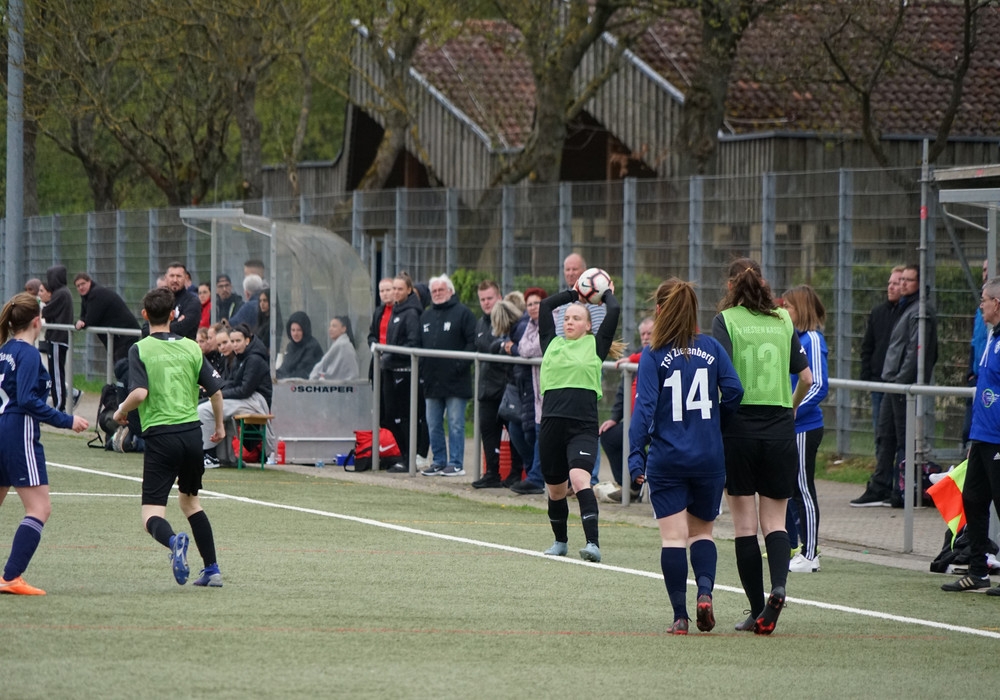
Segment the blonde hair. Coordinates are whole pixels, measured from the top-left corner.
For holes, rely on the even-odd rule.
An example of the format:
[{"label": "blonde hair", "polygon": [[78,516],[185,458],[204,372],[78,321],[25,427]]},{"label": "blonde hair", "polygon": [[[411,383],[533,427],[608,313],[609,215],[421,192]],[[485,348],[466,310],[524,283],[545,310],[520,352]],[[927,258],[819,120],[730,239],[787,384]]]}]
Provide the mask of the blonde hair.
[{"label": "blonde hair", "polygon": [[825,308],[814,289],[808,285],[799,285],[785,292],[782,296],[783,301],[795,308],[796,315],[795,328],[800,331],[809,331],[822,330],[825,323],[826,315]]},{"label": "blonde hair", "polygon": [[519,310],[514,304],[506,299],[502,299],[495,304],[490,314],[490,318],[493,335],[497,337],[508,336],[515,325],[522,315],[524,310]]}]

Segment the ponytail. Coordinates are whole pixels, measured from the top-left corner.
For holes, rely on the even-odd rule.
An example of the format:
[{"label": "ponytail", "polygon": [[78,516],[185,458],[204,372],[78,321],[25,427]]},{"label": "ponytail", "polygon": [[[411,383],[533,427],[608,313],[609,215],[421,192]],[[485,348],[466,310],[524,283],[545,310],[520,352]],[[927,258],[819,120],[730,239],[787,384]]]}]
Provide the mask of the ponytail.
[{"label": "ponytail", "polygon": [[6,343],[10,337],[28,328],[33,320],[40,315],[40,307],[38,298],[27,292],[22,292],[17,294],[8,301],[0,312],[0,344]]}]

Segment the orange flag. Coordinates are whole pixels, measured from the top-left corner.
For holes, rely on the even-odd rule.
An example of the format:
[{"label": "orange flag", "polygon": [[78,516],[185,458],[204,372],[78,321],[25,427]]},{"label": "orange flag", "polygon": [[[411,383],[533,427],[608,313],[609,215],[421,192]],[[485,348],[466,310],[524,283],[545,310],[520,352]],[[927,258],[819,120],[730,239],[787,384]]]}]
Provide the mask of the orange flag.
[{"label": "orange flag", "polygon": [[927,491],[951,531],[953,535],[952,541],[966,524],[962,495],[967,465],[967,459],[955,467],[936,483],[930,486]]}]

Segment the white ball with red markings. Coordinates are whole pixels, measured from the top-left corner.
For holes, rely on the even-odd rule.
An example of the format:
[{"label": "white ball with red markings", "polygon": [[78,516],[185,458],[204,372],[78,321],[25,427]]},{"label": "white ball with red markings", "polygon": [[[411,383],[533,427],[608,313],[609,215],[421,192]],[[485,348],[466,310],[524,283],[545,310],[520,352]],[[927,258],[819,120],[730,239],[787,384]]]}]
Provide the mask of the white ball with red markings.
[{"label": "white ball with red markings", "polygon": [[599,304],[605,291],[611,287],[611,276],[604,270],[596,267],[585,270],[581,275],[576,284],[576,289],[581,298],[587,302],[593,304]]}]

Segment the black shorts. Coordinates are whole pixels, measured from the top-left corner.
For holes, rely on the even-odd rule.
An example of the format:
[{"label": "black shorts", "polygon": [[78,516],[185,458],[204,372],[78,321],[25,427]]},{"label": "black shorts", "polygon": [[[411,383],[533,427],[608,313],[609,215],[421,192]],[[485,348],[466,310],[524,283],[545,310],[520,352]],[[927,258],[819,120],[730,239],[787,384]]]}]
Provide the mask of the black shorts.
[{"label": "black shorts", "polygon": [[599,446],[597,422],[558,417],[543,417],[538,434],[541,469],[545,482],[552,485],[564,483],[568,480],[571,466],[589,471],[593,468]]},{"label": "black shorts", "polygon": [[171,488],[176,480],[180,492],[189,495],[197,495],[202,486],[204,467],[201,428],[196,426],[179,432],[148,435],[145,439],[142,492],[142,505],[166,506]]},{"label": "black shorts", "polygon": [[774,499],[792,498],[794,492],[798,468],[798,454],[795,439],[724,438],[726,466],[726,491],[733,496],[747,496],[757,494]]}]

